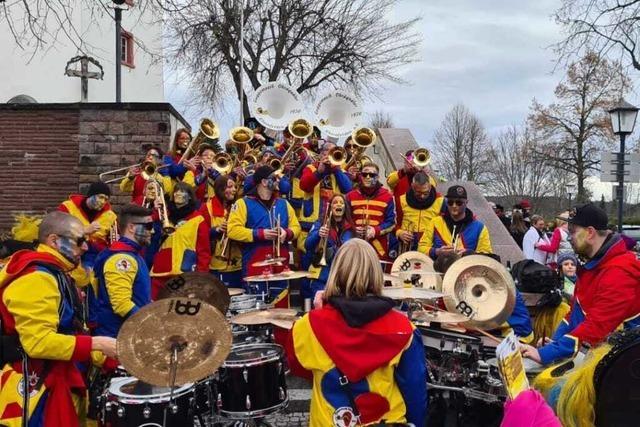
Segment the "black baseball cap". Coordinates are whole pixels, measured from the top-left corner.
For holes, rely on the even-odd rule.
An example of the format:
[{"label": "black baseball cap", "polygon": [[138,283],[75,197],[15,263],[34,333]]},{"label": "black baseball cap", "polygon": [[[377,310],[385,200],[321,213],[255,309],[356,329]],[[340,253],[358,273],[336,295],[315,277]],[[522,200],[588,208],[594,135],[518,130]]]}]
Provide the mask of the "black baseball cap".
[{"label": "black baseball cap", "polygon": [[564,217],[560,216],[556,217],[569,223],[583,227],[592,227],[598,230],[608,230],[608,217],[605,211],[592,203],[588,203],[583,205],[577,206],[569,213],[569,217]]},{"label": "black baseball cap", "polygon": [[449,187],[445,196],[448,199],[468,199],[466,189],[462,186],[458,185],[454,185],[454,186]]}]

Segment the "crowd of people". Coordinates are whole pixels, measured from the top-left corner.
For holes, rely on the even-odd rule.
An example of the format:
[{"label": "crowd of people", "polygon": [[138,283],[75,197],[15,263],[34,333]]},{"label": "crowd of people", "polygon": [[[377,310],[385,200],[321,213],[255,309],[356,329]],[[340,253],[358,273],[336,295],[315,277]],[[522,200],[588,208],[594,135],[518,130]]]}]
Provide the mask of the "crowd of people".
[{"label": "crowd of people", "polygon": [[[381,261],[390,262],[406,251],[418,251],[434,259],[475,254],[494,256],[489,230],[468,207],[468,192],[462,185],[452,185],[441,195],[427,165],[416,163],[412,152],[406,152],[404,167],[388,175],[385,188],[378,165],[366,159],[358,141],[348,138],[341,157],[332,142],[323,140],[317,127],[307,139],[296,138],[285,130],[278,142],[258,123],[250,119],[250,141],[228,140],[223,147],[215,140],[192,147],[192,136],[186,128],[177,130],[169,153],[164,154],[160,147],[149,147],[140,165],[132,166],[119,184],[120,191],[130,193],[132,201],[115,212],[109,202],[114,190],[104,182],[93,182],[84,194],[73,195],[42,220],[34,248],[14,253],[0,273],[0,310],[4,348],[16,347],[15,355],[4,349],[0,409],[0,425],[18,426],[25,410],[30,414],[30,425],[77,426],[87,386],[86,375],[91,365],[108,372],[117,366],[116,339],[122,324],[137,311],[154,300],[167,281],[187,271],[212,273],[226,285],[264,296],[274,307],[290,307],[289,280],[249,285],[244,279],[255,275],[275,275],[291,268],[309,273],[301,282],[301,295],[317,307],[295,324],[286,345],[291,371],[311,379],[314,383],[310,425],[329,426],[333,417],[347,407],[363,424],[382,420],[425,425],[427,400],[425,356],[419,330],[393,308],[393,303],[380,295],[383,283]],[[639,264],[620,236],[609,231],[606,214],[592,204],[558,216],[557,227],[549,239],[543,231],[545,221],[524,204],[507,219],[498,205],[495,210],[528,259],[560,269],[565,279],[564,291],[574,304],[550,340],[534,344],[532,322],[519,292],[513,313],[498,335],[513,330],[522,342],[523,355],[546,365],[575,355],[584,344],[596,346],[618,327],[632,328],[640,322]],[[17,385],[27,377],[28,394]]]}]

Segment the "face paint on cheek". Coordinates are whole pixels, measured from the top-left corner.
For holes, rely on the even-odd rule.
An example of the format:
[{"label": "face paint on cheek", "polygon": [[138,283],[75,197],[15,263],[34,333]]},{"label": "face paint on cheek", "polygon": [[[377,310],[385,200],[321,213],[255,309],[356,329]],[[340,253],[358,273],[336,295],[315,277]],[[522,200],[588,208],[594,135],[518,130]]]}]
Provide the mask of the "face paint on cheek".
[{"label": "face paint on cheek", "polygon": [[150,232],[146,230],[145,226],[140,224],[136,224],[134,235],[136,240],[139,244],[144,246],[145,245],[149,243],[150,239]]},{"label": "face paint on cheek", "polygon": [[76,265],[79,263],[79,257],[74,250],[74,243],[68,238],[61,236],[57,241],[57,248],[60,253],[69,261]]},{"label": "face paint on cheek", "polygon": [[574,249],[574,251],[580,255],[588,255],[588,251],[589,247],[588,243],[586,241],[588,233],[588,230],[583,228],[578,230],[573,234],[571,236],[571,244]]}]

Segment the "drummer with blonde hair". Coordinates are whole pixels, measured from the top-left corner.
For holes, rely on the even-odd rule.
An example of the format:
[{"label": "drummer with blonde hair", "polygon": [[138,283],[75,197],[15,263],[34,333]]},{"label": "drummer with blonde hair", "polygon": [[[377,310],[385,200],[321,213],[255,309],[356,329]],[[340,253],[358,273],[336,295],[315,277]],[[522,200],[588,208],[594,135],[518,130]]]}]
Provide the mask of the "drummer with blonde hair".
[{"label": "drummer with blonde hair", "polygon": [[426,372],[426,360],[420,331],[413,326],[405,315],[393,309],[394,304],[391,299],[382,296],[383,274],[376,252],[366,241],[357,238],[347,241],[336,253],[324,293],[318,293],[324,302],[321,308],[314,309],[295,323],[286,345],[290,369],[294,374],[313,380],[313,385],[309,426],[314,427],[335,425],[334,420],[340,420],[346,425],[352,425],[351,420],[358,420],[357,424],[367,424],[384,420],[388,423],[410,423],[424,427],[427,407]]}]

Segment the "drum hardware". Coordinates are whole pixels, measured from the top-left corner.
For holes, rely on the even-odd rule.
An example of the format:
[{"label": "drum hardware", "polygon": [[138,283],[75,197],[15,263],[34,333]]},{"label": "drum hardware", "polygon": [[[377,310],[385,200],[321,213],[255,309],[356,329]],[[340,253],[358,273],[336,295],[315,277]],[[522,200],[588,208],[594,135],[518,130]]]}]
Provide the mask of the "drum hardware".
[{"label": "drum hardware", "polygon": [[291,280],[301,278],[308,277],[309,273],[304,271],[298,271],[286,270],[279,273],[271,273],[259,275],[249,276],[244,277],[243,280],[247,282],[267,282],[272,281]]},{"label": "drum hardware", "polygon": [[272,324],[287,329],[291,329],[294,323],[299,317],[298,310],[277,308],[271,308],[267,309],[252,311],[239,314],[230,319],[231,323],[242,325],[251,325]]},{"label": "drum hardware", "polygon": [[460,392],[466,397],[473,399],[481,400],[488,403],[500,403],[503,401],[494,395],[466,387],[458,387],[435,384],[427,382],[428,389],[444,390],[449,391]]},{"label": "drum hardware", "polygon": [[256,262],[251,265],[254,267],[266,267],[275,265],[276,266],[282,266],[287,260],[286,258],[282,257],[276,257],[274,258],[268,258],[263,261]]},{"label": "drum hardware", "polygon": [[177,298],[181,297],[188,298],[195,298],[213,306],[221,313],[226,313],[229,307],[230,301],[229,291],[222,281],[217,277],[205,272],[186,272],[168,280],[158,294],[158,300],[169,298]]},{"label": "drum hardware", "polygon": [[427,300],[439,298],[445,295],[439,292],[428,289],[412,287],[397,286],[395,287],[382,287],[382,295],[397,300],[406,300],[423,299]]}]

